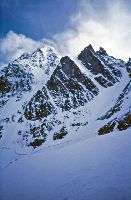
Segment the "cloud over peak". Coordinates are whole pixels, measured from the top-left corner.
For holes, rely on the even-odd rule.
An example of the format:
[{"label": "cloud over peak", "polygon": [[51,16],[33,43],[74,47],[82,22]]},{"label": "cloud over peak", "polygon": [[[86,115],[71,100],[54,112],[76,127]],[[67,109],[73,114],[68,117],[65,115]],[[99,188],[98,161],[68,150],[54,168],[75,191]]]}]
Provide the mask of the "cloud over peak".
[{"label": "cloud over peak", "polygon": [[22,54],[26,52],[30,52],[29,53],[42,46],[42,42],[40,41],[35,41],[32,39],[25,36],[21,34],[14,33],[13,31],[9,31],[5,37],[1,39],[0,40],[0,63],[3,64],[7,64],[11,61],[12,61],[17,58]]},{"label": "cloud over peak", "polygon": [[93,7],[89,0],[83,0],[78,13],[71,18],[72,28],[71,28],[63,33],[60,33],[54,36],[59,48],[64,54],[66,53],[70,54],[74,56],[78,54],[82,49],[90,43],[97,49],[101,46],[105,48],[109,54],[125,60],[129,60],[128,59],[131,53],[131,18],[131,14],[127,8],[127,5],[122,2],[124,1],[108,1],[103,10],[96,10],[96,7]]},{"label": "cloud over peak", "polygon": [[[45,43],[54,46],[62,55],[66,55],[77,56],[81,51],[85,47],[91,44],[97,50],[100,46],[105,48],[107,52],[115,57],[120,58],[127,61],[131,54],[131,14],[129,11],[127,1],[120,0],[112,1],[114,0],[107,1],[99,0],[100,4],[99,5],[97,0],[82,0],[79,6],[79,10],[74,14],[70,18],[70,22],[69,27],[66,31],[58,33],[52,36],[52,40],[45,39],[44,36],[41,40],[37,41],[25,36],[22,34],[18,34],[10,30],[5,37],[0,39],[0,64],[6,64],[12,61],[18,57],[25,52],[30,53],[34,51],[38,48],[43,46]],[[97,2],[94,4],[90,3],[92,2]]]}]

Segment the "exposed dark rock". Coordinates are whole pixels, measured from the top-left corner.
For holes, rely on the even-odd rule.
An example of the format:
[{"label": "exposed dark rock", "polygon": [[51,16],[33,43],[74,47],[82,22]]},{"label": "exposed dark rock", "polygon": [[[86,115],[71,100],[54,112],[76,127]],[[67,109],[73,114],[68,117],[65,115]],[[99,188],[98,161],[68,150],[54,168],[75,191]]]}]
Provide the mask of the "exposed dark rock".
[{"label": "exposed dark rock", "polygon": [[131,58],[129,58],[128,63],[127,61],[126,66],[131,66]]},{"label": "exposed dark rock", "polygon": [[99,129],[98,134],[99,135],[103,135],[109,133],[113,131],[116,124],[115,120],[114,120],[110,122],[106,125]]},{"label": "exposed dark rock", "polygon": [[83,124],[81,123],[74,123],[70,125],[74,126],[73,127],[77,126],[81,126]]},{"label": "exposed dark rock", "polygon": [[108,55],[105,49],[101,47],[100,47],[99,51],[95,52],[99,55],[106,56],[108,56]]},{"label": "exposed dark rock", "polygon": [[131,113],[130,111],[128,112],[122,116],[118,118],[116,118],[109,122],[101,128],[99,129],[98,134],[99,135],[101,135],[109,133],[113,131],[115,126],[120,130],[118,131],[122,131],[128,129],[130,126],[131,128]]},{"label": "exposed dark rock", "polygon": [[45,141],[46,139],[46,129],[45,124],[43,124],[39,126],[38,127],[34,125],[30,125],[30,134],[34,137],[32,138],[37,138],[42,137]]},{"label": "exposed dark rock", "polygon": [[33,124],[31,126],[31,123],[29,129],[25,129],[27,130],[23,132],[24,131],[20,130],[19,129],[18,134],[21,138],[22,136],[23,141],[29,146],[33,146],[31,147],[36,148],[41,145],[46,141],[47,134],[46,132],[46,128],[44,123],[38,126],[39,125],[35,125],[35,123]]},{"label": "exposed dark rock", "polygon": [[106,80],[103,76],[97,76],[99,77],[95,77],[95,80],[102,86],[106,88],[109,86],[112,86],[114,84],[112,82],[108,81],[107,82],[107,78]]},{"label": "exposed dark rock", "polygon": [[76,127],[84,126],[88,124],[88,121],[84,123],[76,122],[78,123],[72,123],[71,126]]},{"label": "exposed dark rock", "polygon": [[44,139],[35,139],[35,140],[28,145],[29,146],[33,146],[31,147],[36,148],[40,146],[45,142]]},{"label": "exposed dark rock", "polygon": [[5,77],[1,76],[0,79],[0,93],[5,93],[9,92],[11,88],[11,84],[10,83]]},{"label": "exposed dark rock", "polygon": [[65,126],[63,126],[60,130],[60,132],[59,133],[55,133],[53,136],[53,140],[62,139],[66,136],[65,135],[69,134],[68,133],[67,130]]},{"label": "exposed dark rock", "polygon": [[128,114],[124,115],[124,117],[118,121],[118,126],[117,127],[120,131],[125,130],[130,127],[131,127],[131,113],[126,113]]},{"label": "exposed dark rock", "polygon": [[2,134],[3,126],[0,126],[0,140],[2,138]]},{"label": "exposed dark rock", "polygon": [[30,101],[27,106],[26,106],[24,115],[26,119],[31,120],[39,120],[45,117],[46,117],[51,114],[54,110],[54,106],[50,103],[49,98],[48,96],[45,88],[43,88],[43,91],[41,91],[39,90]]},{"label": "exposed dark rock", "polygon": [[18,123],[20,123],[24,122],[24,120],[22,116],[18,119]]}]

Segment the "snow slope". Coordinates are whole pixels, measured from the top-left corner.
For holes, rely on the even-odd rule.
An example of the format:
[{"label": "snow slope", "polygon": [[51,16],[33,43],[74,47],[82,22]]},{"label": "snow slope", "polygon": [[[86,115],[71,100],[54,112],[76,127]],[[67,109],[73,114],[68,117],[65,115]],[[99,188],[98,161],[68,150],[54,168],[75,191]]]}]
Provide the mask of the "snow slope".
[{"label": "snow slope", "polygon": [[76,143],[67,144],[64,146],[57,146],[53,148],[49,148],[45,151],[41,151],[34,154],[25,156],[0,172],[0,194],[1,200],[17,200],[15,199],[24,200],[74,200],[130,200],[131,198],[131,136],[130,138],[131,129],[129,129],[120,133],[118,132],[102,136],[98,136],[87,140],[82,140]]}]

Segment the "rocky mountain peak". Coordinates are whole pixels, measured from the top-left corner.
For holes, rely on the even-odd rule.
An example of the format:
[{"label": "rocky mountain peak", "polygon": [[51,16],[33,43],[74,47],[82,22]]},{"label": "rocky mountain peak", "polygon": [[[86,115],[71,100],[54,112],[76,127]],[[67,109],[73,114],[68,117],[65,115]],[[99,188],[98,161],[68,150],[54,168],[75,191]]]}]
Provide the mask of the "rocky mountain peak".
[{"label": "rocky mountain peak", "polygon": [[[116,60],[107,55],[106,51],[102,48],[97,52],[96,50],[96,53],[90,44],[89,46],[82,51],[81,52],[78,56],[78,58],[85,67],[94,75],[95,75],[95,79],[101,86],[106,87],[112,86],[114,84],[118,81],[120,81],[117,79],[121,77],[121,73],[119,69],[117,67],[117,63],[116,65]],[[119,61],[117,61],[117,62],[121,62]],[[119,67],[120,65],[120,63],[119,63]]]},{"label": "rocky mountain peak", "polygon": [[97,54],[100,55],[107,56],[108,55],[106,51],[103,47],[100,47],[99,51],[97,51]]},{"label": "rocky mountain peak", "polygon": [[39,57],[47,58],[53,56],[57,56],[57,54],[53,47],[51,47],[47,45],[46,45],[42,47],[37,49],[36,51],[32,53],[32,57],[38,58],[36,57],[40,58]]},{"label": "rocky mountain peak", "polygon": [[90,63],[89,62],[91,61],[95,54],[95,52],[91,44],[85,48],[84,47],[84,51],[83,49],[79,55],[78,54],[78,59],[81,60],[85,61],[86,59],[86,62]]},{"label": "rocky mountain peak", "polygon": [[49,53],[55,52],[55,49],[52,47],[48,45],[46,45],[40,48],[40,49],[43,53],[43,54],[48,52]]},{"label": "rocky mountain peak", "polygon": [[88,46],[84,48],[84,50],[89,51],[93,51],[94,53],[94,50],[91,44],[88,45]]}]

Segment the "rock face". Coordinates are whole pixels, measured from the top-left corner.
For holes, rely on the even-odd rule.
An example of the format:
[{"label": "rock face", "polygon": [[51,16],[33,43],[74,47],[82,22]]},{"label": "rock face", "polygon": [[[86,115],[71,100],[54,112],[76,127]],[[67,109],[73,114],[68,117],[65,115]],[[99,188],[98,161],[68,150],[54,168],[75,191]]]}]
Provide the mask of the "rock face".
[{"label": "rock face", "polygon": [[63,126],[62,128],[61,128],[59,133],[55,133],[53,136],[53,140],[61,139],[65,138],[63,137],[66,136],[68,133],[66,129],[67,128]]},{"label": "rock face", "polygon": [[30,100],[25,109],[25,113],[24,114],[26,119],[29,120],[39,120],[43,118],[48,116],[49,115],[55,110],[53,106],[49,100],[49,98],[47,94],[46,89],[45,90],[44,86],[42,90],[38,90],[37,92],[31,100]]},{"label": "rock face", "polygon": [[113,132],[113,131],[116,125],[116,128],[120,131],[126,130],[126,129],[131,127],[131,111],[128,112],[122,116],[118,118],[116,118],[109,122],[101,128],[98,130],[98,135],[102,135]]},{"label": "rock face", "polygon": [[123,117],[119,119],[118,122],[118,126],[117,126],[120,131],[125,130],[130,127],[131,127],[131,111],[130,111],[127,113],[123,116],[121,116]]},{"label": "rock face", "polygon": [[56,105],[62,108],[62,110],[66,110],[65,111],[72,109],[70,108],[77,108],[78,106],[82,106],[89,101],[95,96],[98,95],[99,91],[99,90],[91,80],[91,79],[81,72],[77,65],[68,57],[62,57],[60,61],[61,65],[56,68],[50,79],[47,83],[47,87],[50,92],[50,93],[54,100]]},{"label": "rock face", "polygon": [[[95,79],[101,86],[106,87],[112,86],[114,84],[119,81],[119,79],[122,75],[120,71],[116,66],[114,68],[114,63],[115,65],[113,58],[111,58],[107,55],[106,51],[102,48],[97,52],[96,53],[91,45],[90,45],[84,49],[78,56],[78,58],[87,69],[94,75],[95,75]],[[120,68],[120,63],[119,66]]]}]

